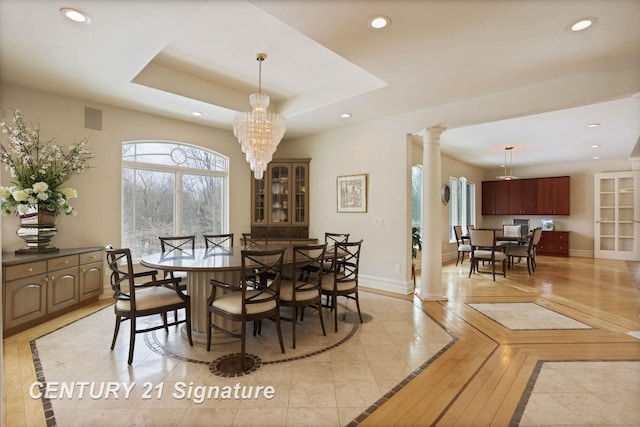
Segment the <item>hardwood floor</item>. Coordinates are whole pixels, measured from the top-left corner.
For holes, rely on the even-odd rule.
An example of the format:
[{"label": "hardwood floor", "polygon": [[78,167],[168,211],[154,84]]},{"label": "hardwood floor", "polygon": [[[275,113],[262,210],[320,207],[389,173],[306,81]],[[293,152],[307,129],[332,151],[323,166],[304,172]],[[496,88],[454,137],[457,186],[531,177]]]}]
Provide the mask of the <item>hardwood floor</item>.
[{"label": "hardwood floor", "polygon": [[[456,341],[408,384],[396,393],[376,411],[359,421],[362,426],[424,426],[428,425],[451,426],[513,425],[514,414],[521,410],[521,400],[540,361],[585,360],[640,360],[640,340],[628,335],[628,331],[640,331],[640,263],[580,258],[559,258],[539,256],[537,271],[529,277],[525,265],[516,265],[507,272],[507,278],[498,277],[494,283],[488,274],[475,274],[468,278],[468,260],[460,267],[451,262],[443,266],[443,279],[448,300],[420,303],[426,312],[456,337]],[[2,421],[5,426],[46,426],[40,400],[29,399],[26,389],[36,379],[29,342],[112,302],[107,299],[6,339],[3,343]],[[468,303],[531,302],[591,326],[587,329],[512,330],[497,323],[468,305]]]}]

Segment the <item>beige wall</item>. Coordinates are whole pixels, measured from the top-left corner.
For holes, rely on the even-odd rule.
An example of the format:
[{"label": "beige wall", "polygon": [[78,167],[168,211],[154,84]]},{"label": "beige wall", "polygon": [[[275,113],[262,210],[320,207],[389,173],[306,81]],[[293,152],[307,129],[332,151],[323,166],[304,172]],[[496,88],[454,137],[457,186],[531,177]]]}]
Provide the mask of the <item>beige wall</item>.
[{"label": "beige wall", "polygon": [[[312,157],[310,169],[310,236],[322,239],[325,231],[351,233],[352,239],[363,239],[361,274],[362,285],[404,294],[411,292],[410,207],[410,166],[422,161],[420,138],[409,136],[421,131],[416,123],[435,123],[436,117],[449,114],[453,117],[465,111],[447,106],[429,112],[417,113],[356,125],[281,143],[275,157]],[[80,197],[72,202],[79,213],[77,217],[59,217],[59,235],[54,238],[55,246],[64,247],[118,245],[120,238],[120,149],[122,141],[153,139],[181,141],[212,149],[230,157],[230,231],[237,234],[250,229],[249,208],[250,172],[231,130],[222,130],[190,123],[5,84],[1,86],[2,99],[1,107],[5,109],[5,119],[10,119],[8,107],[21,109],[29,120],[40,119],[43,137],[55,137],[62,144],[91,134],[90,149],[95,152],[94,168],[72,178],[68,184],[78,190]],[[630,162],[620,161],[533,167],[514,170],[519,177],[571,175],[571,216],[556,218],[560,228],[571,231],[570,246],[572,255],[593,256],[593,174],[597,172],[629,170]],[[336,213],[336,179],[338,175],[368,174],[368,209],[366,213]],[[450,176],[464,176],[477,184],[476,207],[476,226],[498,226],[512,217],[481,217],[481,181],[499,175],[499,171],[486,171],[443,155],[441,181],[446,183]],[[13,251],[23,245],[15,233],[18,223],[16,217],[2,217],[2,251]],[[103,131],[95,131],[84,128],[84,106],[103,110]],[[443,242],[443,259],[455,259],[455,245],[448,241],[447,226],[438,231],[426,234],[423,238],[438,238]],[[448,224],[448,207],[441,205],[442,224]],[[3,169],[2,181],[6,186],[10,180]],[[533,226],[539,223],[540,217],[531,217]],[[382,225],[376,225],[376,219],[382,219]]]},{"label": "beige wall", "polygon": [[[197,145],[211,149],[230,157],[230,208],[233,213],[229,221],[231,232],[238,233],[249,230],[249,197],[250,175],[248,166],[231,132],[120,108],[108,106],[11,85],[2,85],[0,89],[5,116],[3,120],[12,121],[10,108],[21,110],[28,121],[40,122],[41,136],[45,139],[54,137],[62,146],[90,135],[88,148],[97,155],[91,162],[93,168],[71,178],[67,186],[77,188],[79,197],[71,202],[78,212],[77,216],[61,216],[57,218],[58,234],[51,242],[58,247],[103,246],[110,244],[118,246],[120,242],[121,170],[121,143],[125,141],[149,139],[173,140]],[[12,216],[2,216],[2,251],[13,251],[23,246],[23,242],[15,234],[19,220]],[[84,106],[102,110],[102,131],[84,129]],[[7,186],[11,181],[9,174],[2,168],[2,183]]]}]

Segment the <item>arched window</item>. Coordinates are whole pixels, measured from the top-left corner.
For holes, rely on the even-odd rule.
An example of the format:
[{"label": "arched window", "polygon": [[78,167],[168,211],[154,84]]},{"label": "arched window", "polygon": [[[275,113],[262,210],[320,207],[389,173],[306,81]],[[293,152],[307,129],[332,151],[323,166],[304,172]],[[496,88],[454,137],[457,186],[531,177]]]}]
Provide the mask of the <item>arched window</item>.
[{"label": "arched window", "polygon": [[122,246],[130,248],[134,257],[139,258],[143,255],[159,251],[159,236],[197,235],[196,241],[201,243],[201,234],[216,234],[226,232],[228,228],[228,158],[218,153],[195,146],[171,141],[135,141],[122,143]]}]

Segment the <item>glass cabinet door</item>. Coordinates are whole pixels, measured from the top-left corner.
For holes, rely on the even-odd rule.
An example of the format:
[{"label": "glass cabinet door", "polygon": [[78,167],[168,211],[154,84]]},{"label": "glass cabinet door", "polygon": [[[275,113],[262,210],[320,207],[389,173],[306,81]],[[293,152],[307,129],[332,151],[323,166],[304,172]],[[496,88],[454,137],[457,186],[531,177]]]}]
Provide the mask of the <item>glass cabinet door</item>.
[{"label": "glass cabinet door", "polygon": [[290,193],[290,164],[281,164],[275,163],[270,166],[270,173],[269,173],[271,189],[270,212],[271,217],[270,222],[276,224],[285,224],[290,223],[290,201],[289,197]]},{"label": "glass cabinet door", "polygon": [[257,224],[261,224],[266,223],[266,202],[265,183],[265,179],[256,179],[254,178],[252,182],[252,199],[251,203],[252,215],[251,219],[252,223]]},{"label": "glass cabinet door", "polygon": [[293,163],[294,175],[293,191],[294,201],[294,209],[292,213],[293,217],[291,221],[295,224],[308,224],[308,195],[307,191],[308,181],[308,163]]}]

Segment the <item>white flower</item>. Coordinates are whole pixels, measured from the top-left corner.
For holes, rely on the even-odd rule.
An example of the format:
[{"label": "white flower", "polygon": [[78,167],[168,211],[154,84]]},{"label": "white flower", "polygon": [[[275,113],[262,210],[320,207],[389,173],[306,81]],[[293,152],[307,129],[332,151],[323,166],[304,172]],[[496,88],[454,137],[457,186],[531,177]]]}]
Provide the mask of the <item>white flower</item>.
[{"label": "white flower", "polygon": [[64,195],[66,199],[76,198],[78,197],[77,190],[72,188],[62,188],[58,190],[58,191]]},{"label": "white flower", "polygon": [[20,202],[27,201],[29,198],[29,196],[27,192],[23,190],[15,190],[12,194],[13,198],[17,201]]},{"label": "white flower", "polygon": [[47,193],[45,192],[40,192],[36,194],[37,199],[43,201],[47,200],[49,197]]},{"label": "white flower", "polygon": [[49,186],[46,182],[37,182],[32,185],[33,190],[37,193],[41,193],[44,192],[48,190]]},{"label": "white flower", "polygon": [[6,200],[7,199],[11,196],[11,189],[7,187],[0,187],[0,196],[1,198]]},{"label": "white flower", "polygon": [[31,208],[27,205],[23,204],[19,204],[17,207],[17,211],[18,215],[23,215],[27,213],[28,213]]}]

